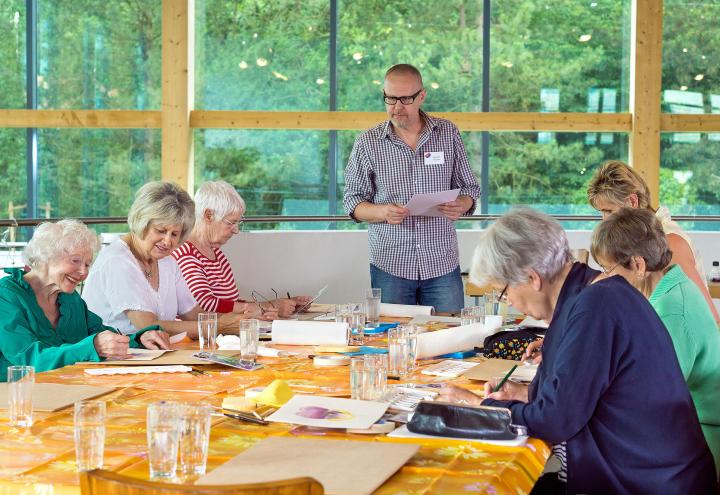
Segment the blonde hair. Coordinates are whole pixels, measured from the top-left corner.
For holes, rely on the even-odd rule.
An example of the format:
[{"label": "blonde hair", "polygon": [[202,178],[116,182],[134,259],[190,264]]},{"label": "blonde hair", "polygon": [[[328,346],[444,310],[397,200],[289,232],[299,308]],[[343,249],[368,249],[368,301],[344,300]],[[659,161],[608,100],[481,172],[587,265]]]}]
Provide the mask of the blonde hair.
[{"label": "blonde hair", "polygon": [[131,232],[140,239],[144,239],[151,223],[162,226],[178,224],[183,226],[180,239],[181,244],[191,232],[195,222],[195,209],[193,201],[188,193],[174,183],[156,181],[147,183],[138,190],[129,212],[127,221]]},{"label": "blonde hair", "polygon": [[101,246],[97,234],[80,221],[73,219],[64,219],[57,222],[44,222],[38,226],[23,252],[23,260],[32,268],[71,254],[79,249],[91,251],[93,258]]},{"label": "blonde hair", "polygon": [[[647,272],[656,272],[664,270],[670,263],[672,256],[662,224],[651,210],[623,207],[598,224],[592,235],[591,244],[591,251],[593,258],[597,261],[599,257],[619,264],[629,270],[632,266],[632,257],[638,256],[644,258]],[[649,298],[649,287],[640,285],[639,289]]]},{"label": "blonde hair", "polygon": [[615,159],[604,163],[591,179],[587,191],[588,200],[593,207],[597,208],[596,199],[604,199],[618,206],[627,206],[626,200],[633,194],[637,196],[639,208],[652,209],[650,191],[642,176],[631,167],[623,162]]}]

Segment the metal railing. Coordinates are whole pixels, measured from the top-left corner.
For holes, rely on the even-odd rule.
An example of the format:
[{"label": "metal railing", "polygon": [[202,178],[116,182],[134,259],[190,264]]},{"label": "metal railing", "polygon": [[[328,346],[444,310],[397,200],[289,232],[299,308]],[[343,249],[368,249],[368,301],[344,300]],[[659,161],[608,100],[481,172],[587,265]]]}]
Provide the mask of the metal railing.
[{"label": "metal railing", "polygon": [[[347,215],[304,216],[269,215],[267,216],[252,216],[243,218],[244,223],[277,223],[300,222],[353,222]],[[25,227],[38,225],[43,222],[60,220],[60,218],[24,218],[20,219],[0,219],[0,227]],[[126,224],[127,217],[73,217],[88,225],[107,224]],[[720,215],[678,215],[671,218],[676,221],[715,222],[720,222]],[[559,221],[599,221],[602,217],[595,215],[549,215]],[[461,217],[460,221],[493,221],[499,219],[503,214],[486,214]]]}]

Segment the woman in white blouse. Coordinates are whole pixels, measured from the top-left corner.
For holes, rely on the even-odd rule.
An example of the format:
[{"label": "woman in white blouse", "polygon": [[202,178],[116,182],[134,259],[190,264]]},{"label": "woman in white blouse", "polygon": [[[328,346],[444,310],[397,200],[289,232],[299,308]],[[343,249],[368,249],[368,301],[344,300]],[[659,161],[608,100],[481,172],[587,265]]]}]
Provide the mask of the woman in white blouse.
[{"label": "woman in white blouse", "polygon": [[[191,233],[194,223],[194,204],[187,192],[170,182],[150,182],[142,187],[137,193],[128,215],[130,232],[101,251],[86,281],[83,296],[90,310],[99,315],[107,325],[117,328],[124,334],[129,334],[148,326],[157,324],[170,334],[185,332],[192,338],[197,338],[197,316],[202,310],[191,294],[174,259],[169,255]],[[226,328],[237,322],[239,315],[229,314],[220,316],[218,323],[219,328]]]}]

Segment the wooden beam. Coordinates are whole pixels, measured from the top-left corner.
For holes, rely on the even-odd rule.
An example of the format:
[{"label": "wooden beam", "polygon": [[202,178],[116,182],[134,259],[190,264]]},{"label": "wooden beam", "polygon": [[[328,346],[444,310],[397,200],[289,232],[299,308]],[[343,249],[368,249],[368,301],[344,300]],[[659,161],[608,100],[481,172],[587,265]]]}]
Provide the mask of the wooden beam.
[{"label": "wooden beam", "polygon": [[632,115],[632,129],[629,141],[629,162],[644,178],[648,185],[655,207],[659,202],[661,101],[662,69],[662,30],[663,0],[632,0],[630,102],[630,111]]},{"label": "wooden beam", "polygon": [[662,114],[661,119],[661,130],[664,132],[672,131],[677,132],[720,132],[720,114],[714,115],[678,114]]},{"label": "wooden beam", "polygon": [[[570,113],[519,113],[501,112],[479,113],[440,112],[431,114],[453,121],[463,131],[556,131],[579,132],[630,132],[632,118],[630,114]],[[354,130],[360,130],[369,128],[386,119],[387,115],[383,112],[279,112],[239,111],[195,111],[190,114],[190,127],[195,128],[251,129]]]},{"label": "wooden beam", "polygon": [[162,0],[162,9],[162,159],[161,174],[162,180],[175,182],[192,194],[194,170],[193,163],[193,135],[189,123],[190,112],[193,108],[194,100],[194,0]]},{"label": "wooden beam", "polygon": [[42,110],[4,109],[0,112],[0,127],[19,128],[149,128],[161,128],[161,115],[159,111],[104,110]]}]

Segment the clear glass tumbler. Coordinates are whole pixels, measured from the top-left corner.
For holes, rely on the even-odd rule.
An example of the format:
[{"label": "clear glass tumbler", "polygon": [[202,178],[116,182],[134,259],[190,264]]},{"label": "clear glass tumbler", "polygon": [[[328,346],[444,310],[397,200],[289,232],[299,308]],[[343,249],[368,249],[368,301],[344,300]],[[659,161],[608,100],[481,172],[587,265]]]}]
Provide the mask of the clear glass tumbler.
[{"label": "clear glass tumbler", "polygon": [[367,323],[376,326],[379,322],[380,312],[381,292],[381,288],[372,288],[366,290],[366,303]]},{"label": "clear glass tumbler", "polygon": [[180,475],[186,479],[194,478],[205,474],[206,470],[207,458],[211,424],[211,407],[206,404],[181,404],[180,409],[180,426],[178,460]]},{"label": "clear glass tumbler", "polygon": [[76,463],[78,471],[86,471],[103,468],[105,433],[106,405],[105,401],[97,401],[90,400],[75,402],[74,407],[74,430],[76,457]]},{"label": "clear glass tumbler", "polygon": [[216,344],[217,332],[217,324],[218,320],[217,313],[200,313],[197,320],[199,345],[200,351],[203,351],[213,353],[217,350]]},{"label": "clear glass tumbler", "polygon": [[32,426],[33,420],[33,408],[32,395],[35,378],[34,366],[9,366],[7,369],[8,391],[8,412],[10,425],[14,427],[25,428]]},{"label": "clear glass tumbler", "polygon": [[259,343],[259,321],[254,319],[239,320],[240,358],[244,367],[252,368],[254,365],[256,360]]},{"label": "clear glass tumbler", "polygon": [[150,474],[150,478],[156,480],[165,480],[174,479],[177,466],[179,430],[180,426],[179,403],[165,401],[149,404],[147,411],[147,428],[148,458]]}]

